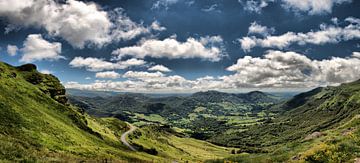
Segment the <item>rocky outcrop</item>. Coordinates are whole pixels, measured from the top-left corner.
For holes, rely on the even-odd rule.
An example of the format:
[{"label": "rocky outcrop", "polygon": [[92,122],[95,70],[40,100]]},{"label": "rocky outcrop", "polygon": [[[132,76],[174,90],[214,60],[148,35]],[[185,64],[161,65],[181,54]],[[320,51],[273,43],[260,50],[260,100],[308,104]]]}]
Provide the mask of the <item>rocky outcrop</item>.
[{"label": "rocky outcrop", "polygon": [[34,85],[38,86],[41,91],[47,94],[52,98],[58,102],[62,104],[67,104],[68,99],[65,95],[65,89],[63,85],[60,82],[58,78],[50,74],[44,74],[40,73],[35,69],[37,69],[36,65],[32,64],[27,64],[17,67],[17,70],[21,73],[25,80]]},{"label": "rocky outcrop", "polygon": [[22,71],[26,71],[30,72],[38,70],[37,69],[36,65],[32,64],[26,64],[22,65],[16,68],[19,70]]}]

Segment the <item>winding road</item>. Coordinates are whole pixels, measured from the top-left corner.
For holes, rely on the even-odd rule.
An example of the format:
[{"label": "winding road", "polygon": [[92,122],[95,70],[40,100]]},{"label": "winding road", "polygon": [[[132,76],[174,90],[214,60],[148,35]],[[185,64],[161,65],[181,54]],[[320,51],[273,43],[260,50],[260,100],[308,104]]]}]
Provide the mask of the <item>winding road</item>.
[{"label": "winding road", "polygon": [[129,125],[130,129],[121,135],[121,142],[126,146],[133,151],[138,151],[134,148],[136,147],[134,147],[128,143],[126,139],[127,135],[136,130],[136,127],[129,123],[126,123]]}]

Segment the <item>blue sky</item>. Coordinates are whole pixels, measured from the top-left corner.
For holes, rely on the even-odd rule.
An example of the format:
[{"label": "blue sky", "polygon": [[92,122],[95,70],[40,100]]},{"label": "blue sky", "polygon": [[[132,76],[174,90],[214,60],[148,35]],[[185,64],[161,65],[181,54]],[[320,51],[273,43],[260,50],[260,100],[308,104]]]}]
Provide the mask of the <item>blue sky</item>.
[{"label": "blue sky", "polygon": [[286,91],[293,90],[304,90],[320,86],[335,85],[360,79],[360,18],[360,1],[342,0],[262,0],[258,1],[248,0],[211,0],[207,1],[185,0],[122,0],[90,1],[68,0],[61,1],[47,0],[0,0],[0,60],[15,65],[34,62],[40,71],[56,75],[67,88],[74,88],[94,90],[108,90],[138,92],[192,92],[213,89],[232,92],[252,90]]}]

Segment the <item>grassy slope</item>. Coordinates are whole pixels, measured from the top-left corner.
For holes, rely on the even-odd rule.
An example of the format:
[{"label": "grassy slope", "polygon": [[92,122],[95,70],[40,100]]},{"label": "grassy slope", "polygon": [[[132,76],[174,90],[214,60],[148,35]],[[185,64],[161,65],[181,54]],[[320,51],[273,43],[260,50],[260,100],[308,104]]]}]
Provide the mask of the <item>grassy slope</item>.
[{"label": "grassy slope", "polygon": [[[360,81],[346,84],[336,87],[323,88],[314,92],[309,94],[306,98],[300,97],[301,103],[296,104],[296,108],[287,108],[290,103],[291,107],[298,100],[298,96],[288,102],[291,102],[283,105],[287,112],[270,123],[253,127],[246,131],[236,133],[232,135],[222,135],[213,141],[219,140],[239,147],[243,149],[247,147],[247,152],[256,152],[253,154],[245,154],[243,153],[228,159],[243,162],[250,162],[256,160],[259,162],[280,162],[285,161],[302,162],[306,161],[319,162],[353,162],[353,159],[360,157],[360,121],[359,117],[360,111]],[[320,132],[322,136],[306,141],[305,138],[316,132]]]},{"label": "grassy slope", "polygon": [[134,145],[139,149],[145,151],[151,149],[155,149],[160,157],[167,158],[168,162],[172,162],[173,160],[188,161],[192,162],[197,161],[202,161],[210,159],[217,159],[222,158],[229,157],[231,152],[232,148],[226,148],[214,145],[210,143],[191,138],[185,137],[180,135],[174,136],[177,134],[171,129],[167,127],[163,127],[155,125],[148,125],[134,131],[134,133],[129,136],[130,142]]},{"label": "grassy slope", "polygon": [[[139,162],[149,161],[164,162],[183,159],[190,160],[202,160],[212,158],[222,158],[230,153],[228,150],[202,141],[188,138],[182,138],[169,133],[165,134],[161,131],[157,130],[150,130],[151,127],[144,127],[135,132],[148,132],[137,141],[133,141],[146,147],[156,147],[159,151],[158,155],[153,155],[143,152],[132,152],[119,141],[121,134],[128,130],[126,123],[114,118],[95,118],[83,113],[77,108],[63,102],[59,102],[54,99],[59,99],[62,95],[63,86],[59,82],[57,78],[51,75],[40,74],[36,70],[24,71],[1,62],[0,63],[0,162],[7,161],[38,161],[42,162],[55,161],[75,162],[80,161],[101,161],[110,160],[114,162],[120,161]],[[171,142],[171,145],[162,141]]]},{"label": "grassy slope", "polygon": [[206,161],[208,162],[221,163],[225,161],[242,162],[246,163],[257,162],[261,163],[270,162],[339,162],[354,162],[355,158],[360,158],[360,115],[356,115],[353,119],[346,123],[340,126],[333,129],[322,132],[323,136],[318,137],[307,141],[303,140],[296,142],[290,142],[277,147],[273,152],[269,153],[263,153],[255,154],[243,153],[234,155],[230,157],[224,159],[212,160]]},{"label": "grassy slope", "polygon": [[[29,72],[18,71],[20,70],[0,62],[0,160],[28,160],[53,161],[60,160],[64,161],[97,160],[111,159],[112,160],[152,160],[154,157],[150,155],[141,153],[129,152],[118,140],[117,136],[126,126],[123,122],[113,119],[98,120],[82,114],[77,111],[74,107],[64,105],[56,101],[47,94],[44,93],[46,88],[43,82],[53,82],[61,87],[58,80],[53,76],[41,74],[35,71]],[[43,81],[35,86],[24,79],[34,74],[39,77],[40,76]]]}]

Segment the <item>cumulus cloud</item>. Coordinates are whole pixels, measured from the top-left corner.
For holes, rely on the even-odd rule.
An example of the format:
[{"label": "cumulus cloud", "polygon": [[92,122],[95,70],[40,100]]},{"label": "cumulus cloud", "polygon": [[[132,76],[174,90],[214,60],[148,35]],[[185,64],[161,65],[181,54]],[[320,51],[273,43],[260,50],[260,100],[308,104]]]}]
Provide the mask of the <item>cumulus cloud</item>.
[{"label": "cumulus cloud", "polygon": [[14,26],[27,27],[31,26],[45,29],[51,36],[60,37],[67,41],[73,46],[77,48],[82,48],[88,44],[100,47],[112,41],[127,40],[134,38],[139,35],[148,33],[152,30],[163,30],[159,24],[154,24],[155,26],[144,27],[142,24],[138,24],[130,20],[122,11],[122,9],[117,9],[111,13],[104,11],[101,7],[94,3],[74,0],[68,0],[64,3],[58,3],[58,1],[52,0],[26,0],[28,1],[15,0],[11,1],[7,0],[0,0],[0,17],[5,17],[10,23],[8,30],[14,28]]},{"label": "cumulus cloud", "polygon": [[344,3],[351,2],[351,0],[282,0],[283,3],[282,6],[287,9],[292,10],[296,12],[306,12],[311,15],[315,15],[322,14],[331,13],[334,5],[338,5]]},{"label": "cumulus cloud", "polygon": [[312,31],[305,33],[300,32],[298,33],[292,32],[288,32],[284,34],[278,36],[274,36],[270,35],[263,38],[258,38],[254,36],[247,36],[237,40],[241,43],[241,48],[245,51],[250,51],[253,47],[258,46],[268,48],[274,48],[283,49],[293,44],[303,45],[310,44],[321,45],[329,43],[337,43],[341,41],[346,41],[360,38],[360,24],[356,21],[360,19],[354,18],[349,18],[345,20],[352,23],[344,27],[342,27],[331,25],[326,25],[324,24],[320,25],[320,30],[316,31]]},{"label": "cumulus cloud", "polygon": [[121,75],[118,73],[114,71],[106,71],[104,72],[99,72],[95,74],[95,77],[98,78],[106,78],[115,79],[120,77]]},{"label": "cumulus cloud", "polygon": [[163,77],[164,75],[164,74],[158,71],[157,72],[153,72],[137,71],[130,71],[126,72],[123,76],[123,77],[128,78],[140,79],[155,78]]},{"label": "cumulus cloud", "polygon": [[360,52],[353,52],[352,56],[358,58],[360,58]]},{"label": "cumulus cloud", "polygon": [[267,36],[274,33],[275,31],[275,29],[273,27],[269,28],[270,27],[263,26],[259,24],[255,21],[253,22],[252,22],[248,29],[248,34],[259,34],[263,36]]},{"label": "cumulus cloud", "polygon": [[228,71],[236,72],[235,74],[223,77],[224,83],[238,87],[240,86],[247,87],[313,87],[321,85],[334,85],[345,82],[349,82],[360,78],[360,60],[355,53],[351,56],[346,58],[332,57],[331,59],[315,60],[310,59],[304,55],[294,52],[268,51],[263,58],[257,57],[246,56],[242,58],[238,59],[237,63],[227,68]]},{"label": "cumulus cloud", "polygon": [[52,43],[45,40],[43,38],[40,34],[30,34],[24,42],[23,45],[24,47],[20,50],[23,54],[20,60],[20,62],[31,62],[45,60],[54,60],[63,59],[66,58],[60,55],[61,51],[61,43],[57,42]]},{"label": "cumulus cloud", "polygon": [[11,56],[15,56],[16,55],[18,50],[19,50],[17,46],[13,45],[8,45],[7,48],[7,53]]},{"label": "cumulus cloud", "polygon": [[189,81],[182,77],[177,75],[172,76],[168,76],[160,75],[160,73],[136,72],[131,71],[128,72],[130,79],[123,81],[110,81],[112,80],[104,81],[96,81],[90,84],[81,84],[77,82],[68,82],[64,84],[66,88],[72,88],[90,90],[111,90],[115,91],[138,92],[168,92],[179,91],[190,90],[192,87],[193,81]]},{"label": "cumulus cloud", "polygon": [[200,58],[206,60],[214,61],[218,61],[225,55],[222,44],[223,44],[223,39],[219,36],[208,36],[206,37],[201,37],[200,39],[196,39],[191,37],[184,42],[179,42],[173,37],[162,40],[153,39],[145,40],[139,43],[139,45],[127,47],[120,48],[112,52],[113,55],[117,55],[119,59],[126,56],[132,56],[136,58],[144,58],[147,56],[155,58],[167,58],[171,59],[184,58]]},{"label": "cumulus cloud", "polygon": [[109,41],[108,34],[112,24],[109,19],[107,12],[101,11],[97,5],[93,3],[86,3],[74,0],[69,0],[64,4],[60,4],[52,0],[30,0],[25,2],[18,0],[13,1],[1,0],[0,6],[4,6],[0,10],[0,16],[6,17],[11,24],[28,27],[29,26],[41,27],[45,29],[52,35],[61,37],[76,47],[82,48],[87,41],[97,45],[101,45]]},{"label": "cumulus cloud", "polygon": [[151,24],[150,29],[157,31],[162,31],[166,30],[166,27],[161,26],[161,24],[157,21],[155,21]]},{"label": "cumulus cloud", "polygon": [[276,0],[278,1],[272,0],[238,0],[240,4],[244,5],[243,6],[243,10],[256,13],[261,13],[263,9],[263,8],[267,7],[270,3],[277,2],[279,2],[283,8],[296,13],[306,13],[310,15],[316,15],[327,14],[332,12],[332,8],[336,5],[338,5],[351,2],[353,0]]},{"label": "cumulus cloud", "polygon": [[101,71],[106,70],[125,69],[134,66],[140,66],[145,64],[147,63],[143,60],[137,59],[134,58],[123,61],[119,61],[115,63],[107,61],[101,58],[96,58],[90,57],[86,58],[82,57],[76,57],[68,64],[72,67],[77,68],[84,68],[88,70],[89,71]]},{"label": "cumulus cloud", "polygon": [[126,72],[122,77],[128,79],[124,81],[96,81],[90,84],[70,83],[65,83],[66,88],[72,88],[96,90],[110,90],[132,92],[192,92],[208,90],[221,90],[226,91],[251,89],[282,89],[305,88],[311,88],[319,86],[333,85],[337,85],[341,83],[353,81],[360,78],[360,52],[354,52],[351,56],[343,58],[337,57],[333,57],[328,59],[318,60],[313,60],[301,54],[295,52],[269,51],[262,57],[255,57],[247,56],[238,59],[237,63],[228,67],[226,70],[233,72],[233,74],[218,77],[208,76],[201,77],[193,80],[190,80],[178,75],[172,75],[168,76],[160,72],[132,71]]},{"label": "cumulus cloud", "polygon": [[168,72],[172,71],[168,68],[162,65],[156,65],[151,67],[147,70],[152,71],[156,71],[164,72]]}]

